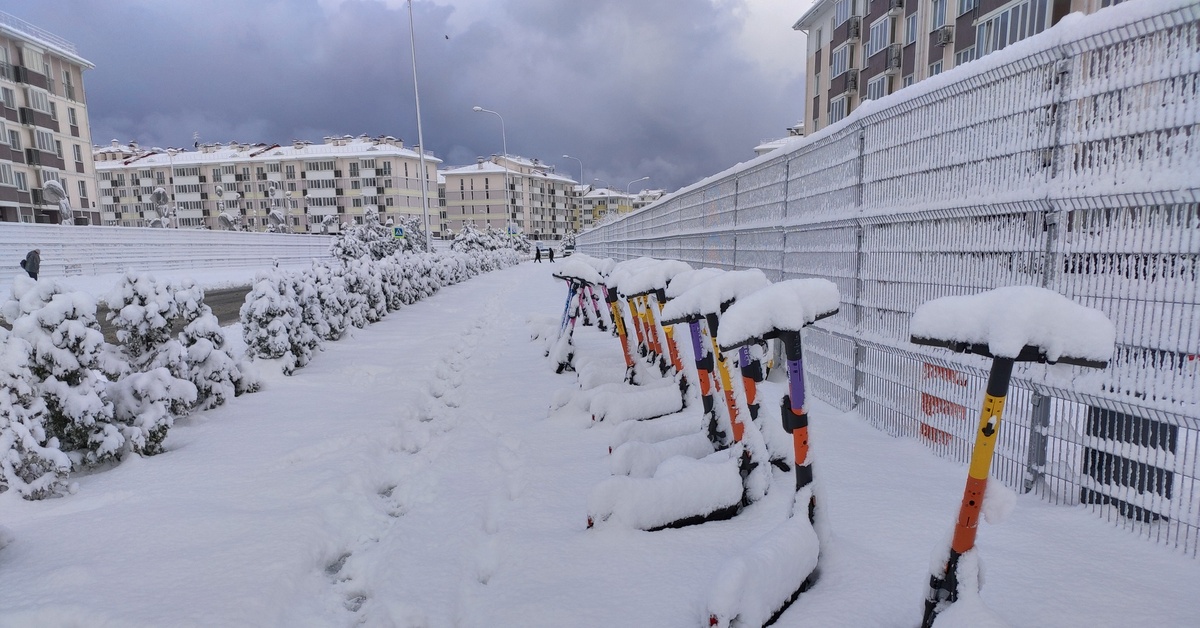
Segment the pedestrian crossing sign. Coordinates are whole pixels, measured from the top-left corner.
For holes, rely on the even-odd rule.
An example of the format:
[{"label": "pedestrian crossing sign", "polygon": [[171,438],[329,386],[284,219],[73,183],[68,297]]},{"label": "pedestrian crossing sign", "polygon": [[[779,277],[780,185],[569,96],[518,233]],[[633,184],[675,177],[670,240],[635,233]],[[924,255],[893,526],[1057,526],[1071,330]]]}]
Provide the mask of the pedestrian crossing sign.
[{"label": "pedestrian crossing sign", "polygon": [[393,226],[393,237],[396,239],[404,239],[405,237],[404,228],[400,226]]}]

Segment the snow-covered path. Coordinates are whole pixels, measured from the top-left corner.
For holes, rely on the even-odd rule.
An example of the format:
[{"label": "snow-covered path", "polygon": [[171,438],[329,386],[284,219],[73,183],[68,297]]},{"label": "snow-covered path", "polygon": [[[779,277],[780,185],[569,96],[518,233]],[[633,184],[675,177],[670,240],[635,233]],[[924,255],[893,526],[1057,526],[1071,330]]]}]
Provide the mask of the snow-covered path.
[{"label": "snow-covered path", "polygon": [[[15,539],[0,551],[0,626],[697,626],[719,566],[786,516],[790,491],[775,490],[733,520],[652,533],[608,527],[584,529],[589,490],[609,474],[607,448],[614,428],[571,408],[548,410],[560,390],[575,386],[575,374],[557,375],[530,335],[529,317],[557,317],[566,288],[549,276],[553,265],[528,263],[447,288],[333,344],[293,377],[270,376],[265,390],[180,422],[170,434],[167,453],[78,479],[79,492],[63,499],[29,503],[0,494],[0,521]],[[849,416],[814,403],[812,436],[815,473],[835,537],[822,561],[822,579],[781,618],[781,626],[912,626],[918,623],[931,554],[953,522],[966,470],[934,457],[916,442],[893,439]],[[1016,626],[1190,625],[1200,611],[1200,565],[1073,509],[1021,496],[1008,522],[981,527],[978,543],[987,571],[982,600]],[[619,364],[619,348],[610,336],[582,327],[580,351],[606,352]],[[774,417],[783,386],[769,381],[762,389],[763,409]],[[791,477],[776,471],[775,489],[790,485]]]}]

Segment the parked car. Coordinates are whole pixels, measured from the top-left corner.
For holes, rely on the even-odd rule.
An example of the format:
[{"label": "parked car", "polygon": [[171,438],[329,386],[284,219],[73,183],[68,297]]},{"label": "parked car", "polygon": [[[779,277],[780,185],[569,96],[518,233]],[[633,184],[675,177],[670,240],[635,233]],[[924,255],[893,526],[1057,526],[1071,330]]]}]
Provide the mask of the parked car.
[{"label": "parked car", "polygon": [[564,257],[570,256],[575,250],[574,244],[565,244],[561,250],[561,255]]}]

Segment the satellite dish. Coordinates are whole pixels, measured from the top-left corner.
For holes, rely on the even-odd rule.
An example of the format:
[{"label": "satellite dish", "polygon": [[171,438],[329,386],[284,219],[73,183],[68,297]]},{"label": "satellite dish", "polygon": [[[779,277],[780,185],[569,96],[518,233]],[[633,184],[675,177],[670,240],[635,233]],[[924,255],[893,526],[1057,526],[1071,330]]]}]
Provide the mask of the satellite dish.
[{"label": "satellite dish", "polygon": [[168,197],[167,193],[163,188],[159,187],[154,190],[152,194],[152,201],[157,205],[166,205],[168,202]]},{"label": "satellite dish", "polygon": [[49,180],[44,183],[43,188],[43,195],[48,202],[57,204],[66,199],[66,194],[61,184],[58,180]]}]

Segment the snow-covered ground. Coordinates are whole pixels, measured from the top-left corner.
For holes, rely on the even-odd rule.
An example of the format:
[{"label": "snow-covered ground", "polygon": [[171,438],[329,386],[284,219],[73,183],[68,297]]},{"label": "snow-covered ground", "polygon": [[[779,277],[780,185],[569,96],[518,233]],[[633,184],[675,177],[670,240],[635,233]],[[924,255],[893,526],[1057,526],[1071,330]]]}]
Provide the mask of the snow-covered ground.
[{"label": "snow-covered ground", "polygon": [[[570,405],[550,410],[577,381],[576,373],[557,374],[530,331],[560,314],[567,288],[550,274],[558,265],[527,263],[453,285],[333,344],[290,378],[264,371],[264,390],[175,423],[161,456],[128,459],[115,468],[75,478],[76,494],[35,503],[0,494],[0,523],[12,539],[0,552],[0,626],[582,626],[659,627],[703,625],[706,598],[722,565],[788,516],[793,476],[777,471],[768,495],[732,520],[654,533],[611,526],[586,529],[588,495],[610,472],[608,448],[616,428]],[[890,438],[849,414],[812,402],[810,431],[818,498],[834,533],[820,560],[821,579],[782,616],[779,626],[914,626],[919,622],[933,555],[948,542],[967,469],[935,457],[917,442]],[[1006,522],[981,525],[977,545],[985,569],[982,601],[1013,626],[1193,626],[1200,613],[1200,562],[1131,535],[1077,508],[1052,505],[1021,495]],[[578,351],[622,365],[617,340],[590,327],[578,327]],[[785,385],[769,381],[759,389],[763,408],[776,408]]]}]

